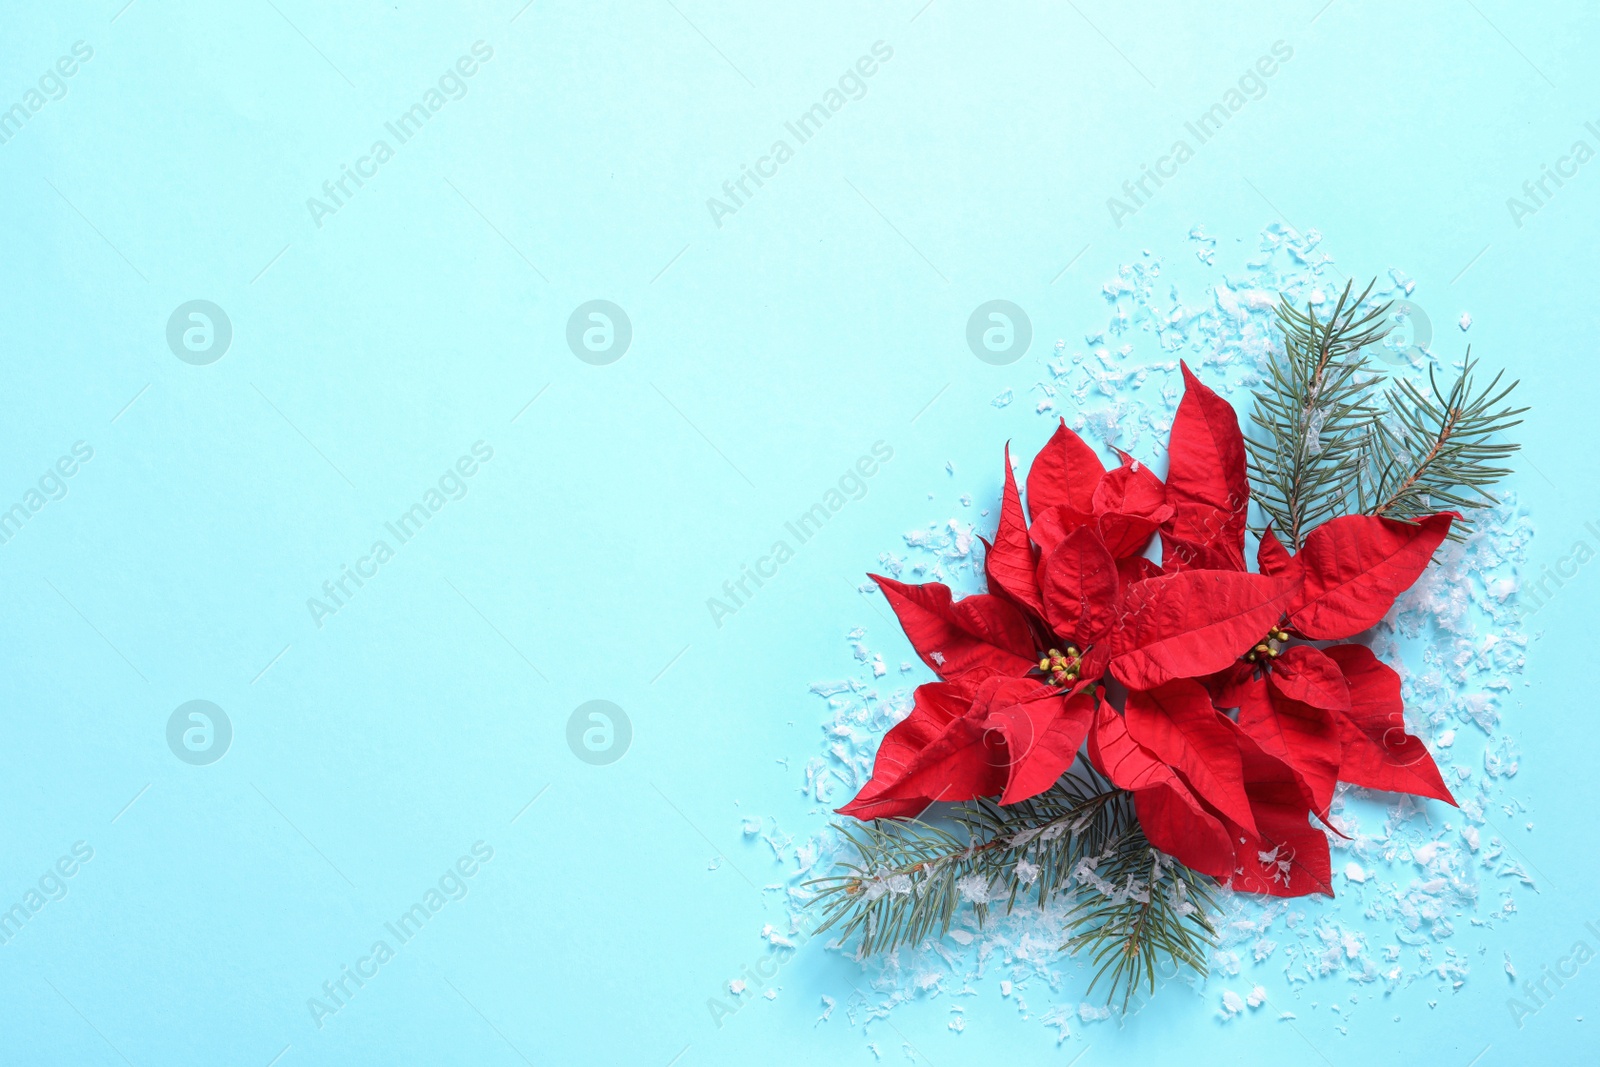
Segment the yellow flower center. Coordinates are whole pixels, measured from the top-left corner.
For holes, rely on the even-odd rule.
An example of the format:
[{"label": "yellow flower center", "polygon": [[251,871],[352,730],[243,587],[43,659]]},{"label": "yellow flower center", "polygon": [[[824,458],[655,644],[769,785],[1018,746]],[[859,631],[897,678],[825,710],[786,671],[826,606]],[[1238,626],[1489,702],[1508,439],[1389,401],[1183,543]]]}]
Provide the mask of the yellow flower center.
[{"label": "yellow flower center", "polygon": [[1287,641],[1291,635],[1285,630],[1276,626],[1269,630],[1268,634],[1243,656],[1247,661],[1253,663],[1267,662],[1278,657],[1281,651],[1282,643]]},{"label": "yellow flower center", "polygon": [[1076,646],[1069,646],[1064,652],[1052,647],[1039,661],[1039,670],[1043,673],[1057,686],[1068,687],[1077,681],[1081,672],[1081,655]]}]

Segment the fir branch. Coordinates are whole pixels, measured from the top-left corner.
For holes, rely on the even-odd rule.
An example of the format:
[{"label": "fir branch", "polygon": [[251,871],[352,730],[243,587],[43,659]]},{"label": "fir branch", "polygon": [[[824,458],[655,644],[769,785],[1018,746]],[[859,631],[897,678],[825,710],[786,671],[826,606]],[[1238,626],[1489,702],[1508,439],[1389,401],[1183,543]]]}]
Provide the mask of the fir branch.
[{"label": "fir branch", "polygon": [[[887,819],[839,826],[860,858],[858,863],[843,863],[846,873],[813,880],[825,916],[818,933],[840,923],[842,939],[861,932],[863,952],[887,951],[903,943],[914,943],[935,930],[946,933],[962,900],[961,880],[977,874],[985,887],[1004,886],[1007,911],[1022,892],[1037,884],[1040,902],[1067,880],[1076,863],[1133,817],[1125,794],[1101,780],[1066,775],[1042,795],[1004,808],[984,798],[954,810],[950,830],[911,819]],[[980,923],[987,917],[988,905],[984,899],[972,902]]]},{"label": "fir branch", "polygon": [[[1461,371],[1447,393],[1441,390],[1432,366],[1429,370],[1429,392],[1404,379],[1388,394],[1389,417],[1373,428],[1362,458],[1362,512],[1397,519],[1412,519],[1450,508],[1464,513],[1495,503],[1488,489],[1511,472],[1497,463],[1519,449],[1518,444],[1493,442],[1490,438],[1520,424],[1525,408],[1511,408],[1504,403],[1519,382],[1501,387],[1502,371],[1480,390],[1474,387],[1473,372],[1476,366],[1468,348]],[[1465,519],[1453,527],[1450,537],[1461,540],[1471,519]]]},{"label": "fir branch", "polygon": [[1064,948],[1072,953],[1086,952],[1098,967],[1089,989],[1093,990],[1103,978],[1109,978],[1108,1001],[1122,991],[1122,1011],[1126,1011],[1129,999],[1141,984],[1154,991],[1158,960],[1163,956],[1203,974],[1207,971],[1205,950],[1216,934],[1207,913],[1216,910],[1207,879],[1152,847],[1136,824],[1079,877],[1100,895],[1084,894],[1067,920],[1073,931]]},{"label": "fir branch", "polygon": [[984,846],[961,839],[946,830],[913,820],[887,819],[871,823],[841,824],[838,828],[860,858],[860,863],[840,863],[847,873],[812,880],[805,885],[819,887],[810,904],[824,908],[817,934],[841,923],[840,940],[860,932],[863,954],[891,950],[900,944],[918,941],[937,928],[940,934],[947,932],[959,902],[958,880],[966,875]]},{"label": "fir branch", "polygon": [[839,864],[843,872],[806,883],[819,888],[811,903],[824,909],[818,932],[838,925],[842,942],[860,934],[862,953],[882,952],[948,931],[962,903],[970,904],[981,927],[993,905],[1010,912],[1020,898],[1031,897],[1040,907],[1056,892],[1073,899],[1065,951],[1087,950],[1099,968],[1093,984],[1110,974],[1109,1002],[1121,990],[1123,1007],[1142,978],[1153,980],[1156,959],[1165,956],[1205,973],[1205,948],[1213,931],[1204,911],[1213,906],[1201,876],[1152,848],[1139,827],[1129,794],[1087,770],[1066,775],[1039,797],[1005,807],[985,798],[955,809],[950,830],[907,819],[839,827],[859,858]]},{"label": "fir branch", "polygon": [[1102,852],[1133,817],[1129,795],[1098,776],[1092,769],[1086,767],[1082,778],[1068,774],[1043,794],[1005,807],[986,797],[957,809],[951,817],[967,831],[970,840],[982,841],[991,885],[997,881],[1007,887],[1006,912],[1011,911],[1018,897],[1031,891],[1039,907],[1059,888],[1068,884],[1079,861]]},{"label": "fir branch", "polygon": [[1285,302],[1278,307],[1278,324],[1284,336],[1284,358],[1269,364],[1269,379],[1258,393],[1251,419],[1260,432],[1246,441],[1257,504],[1296,551],[1309,531],[1323,521],[1349,511],[1360,495],[1361,455],[1380,410],[1369,401],[1371,378],[1364,349],[1386,335],[1387,304],[1363,310],[1373,285],[1352,300],[1352,283],[1348,283],[1327,320],[1320,320],[1310,304],[1302,311]]}]

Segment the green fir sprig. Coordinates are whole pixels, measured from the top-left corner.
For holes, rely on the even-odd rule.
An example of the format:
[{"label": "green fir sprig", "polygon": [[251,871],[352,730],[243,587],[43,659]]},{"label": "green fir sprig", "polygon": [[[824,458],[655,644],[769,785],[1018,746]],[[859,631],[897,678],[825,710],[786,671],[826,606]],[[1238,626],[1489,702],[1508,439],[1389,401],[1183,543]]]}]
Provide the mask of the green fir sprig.
[{"label": "green fir sprig", "polygon": [[[1480,390],[1475,388],[1473,374],[1476,366],[1469,349],[1460,373],[1448,391],[1442,390],[1431,365],[1427,391],[1404,379],[1391,391],[1390,418],[1382,421],[1369,436],[1363,456],[1362,513],[1409,520],[1450,508],[1466,515],[1473,509],[1494,504],[1489,488],[1512,472],[1499,464],[1520,446],[1492,438],[1520,424],[1525,408],[1510,408],[1504,404],[1517,382],[1501,387],[1502,371]],[[1466,519],[1451,534],[1460,540]]]},{"label": "green fir sprig", "polygon": [[1360,495],[1360,461],[1369,435],[1381,412],[1372,391],[1374,381],[1364,349],[1385,337],[1388,304],[1363,310],[1372,286],[1353,299],[1349,283],[1325,321],[1310,304],[1303,312],[1287,302],[1280,302],[1276,318],[1284,339],[1284,357],[1270,361],[1265,385],[1257,394],[1251,420],[1259,431],[1246,439],[1254,500],[1280,535],[1297,551],[1308,531],[1326,520],[1349,512]]},{"label": "green fir sprig", "polygon": [[1368,305],[1372,285],[1353,299],[1349,283],[1325,320],[1309,305],[1303,310],[1283,301],[1276,312],[1285,350],[1272,361],[1250,417],[1255,430],[1246,440],[1254,500],[1277,533],[1297,551],[1314,527],[1344,514],[1366,514],[1409,520],[1442,510],[1459,510],[1464,517],[1450,535],[1461,540],[1470,525],[1470,511],[1496,502],[1489,490],[1511,471],[1500,463],[1520,446],[1493,438],[1520,423],[1523,409],[1505,403],[1518,383],[1501,386],[1502,373],[1477,389],[1470,349],[1449,389],[1442,387],[1431,365],[1427,391],[1404,377],[1391,382],[1371,369],[1366,353],[1384,338],[1390,304]]},{"label": "green fir sprig", "polygon": [[1121,991],[1123,1011],[1141,983],[1153,992],[1159,964],[1164,957],[1203,976],[1208,971],[1205,953],[1216,935],[1209,916],[1217,907],[1209,891],[1216,883],[1151,846],[1136,824],[1098,858],[1100,862],[1084,877],[1087,883],[1067,921],[1071,935],[1063,948],[1074,954],[1085,953],[1098,968],[1089,986],[1091,991],[1104,979],[1108,979],[1108,1000]]},{"label": "green fir sprig", "polygon": [[1067,916],[1066,951],[1086,951],[1098,969],[1090,989],[1109,979],[1108,1001],[1120,998],[1124,1007],[1143,980],[1154,985],[1157,964],[1163,956],[1205,974],[1205,950],[1214,932],[1206,912],[1213,909],[1208,880],[1152,848],[1139,826],[1129,794],[1085,768],[1067,774],[1041,795],[1006,807],[984,798],[953,809],[948,828],[904,818],[839,827],[856,856],[839,864],[841,872],[806,883],[817,891],[813,903],[824,910],[818,932],[838,926],[841,942],[859,936],[861,953],[882,952],[947,932],[962,907],[970,907],[980,927],[995,906],[1009,913],[1019,899],[1028,898],[1040,907],[1055,894],[1065,894],[1073,905]]}]

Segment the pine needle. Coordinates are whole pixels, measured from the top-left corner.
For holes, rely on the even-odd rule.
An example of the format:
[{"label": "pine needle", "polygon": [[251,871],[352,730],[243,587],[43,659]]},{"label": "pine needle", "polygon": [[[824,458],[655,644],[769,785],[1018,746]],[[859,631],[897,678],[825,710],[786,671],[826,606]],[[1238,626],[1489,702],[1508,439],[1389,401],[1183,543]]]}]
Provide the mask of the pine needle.
[{"label": "pine needle", "polygon": [[1085,952],[1097,970],[1090,989],[1109,978],[1108,1004],[1120,995],[1123,1011],[1135,989],[1146,980],[1153,986],[1157,961],[1166,958],[1205,974],[1207,949],[1214,932],[1205,912],[1213,907],[1206,879],[1152,848],[1139,828],[1130,795],[1087,769],[1064,776],[1043,795],[1008,806],[984,798],[955,808],[949,829],[906,818],[839,827],[858,857],[838,864],[844,872],[807,882],[818,890],[811,903],[824,909],[818,932],[837,926],[841,942],[859,936],[861,953],[883,952],[947,932],[962,906],[970,906],[981,927],[991,907],[1002,906],[1008,914],[1023,897],[1040,907],[1056,893],[1067,894],[1074,905],[1067,918],[1066,952]]},{"label": "pine needle", "polygon": [[1254,431],[1246,441],[1254,498],[1268,521],[1297,552],[1311,530],[1327,520],[1351,513],[1410,520],[1443,510],[1458,510],[1465,518],[1452,529],[1451,538],[1461,540],[1470,524],[1469,511],[1496,503],[1489,489],[1511,472],[1500,463],[1520,446],[1492,439],[1518,424],[1525,409],[1505,404],[1517,382],[1502,387],[1499,373],[1481,390],[1475,387],[1470,349],[1452,386],[1443,390],[1431,365],[1427,392],[1403,377],[1389,385],[1369,368],[1364,350],[1384,337],[1389,303],[1363,310],[1373,286],[1352,300],[1348,283],[1327,320],[1320,320],[1311,305],[1302,311],[1285,302],[1278,307],[1278,324],[1284,336],[1284,355],[1272,361],[1251,415]]},{"label": "pine needle", "polygon": [[1141,984],[1154,991],[1159,962],[1164,958],[1204,975],[1207,971],[1205,952],[1216,934],[1207,913],[1216,909],[1209,892],[1212,881],[1153,848],[1136,824],[1098,858],[1083,880],[1098,894],[1085,892],[1068,919],[1073,934],[1063,947],[1074,954],[1084,951],[1098,968],[1090,985],[1091,992],[1104,978],[1109,982],[1108,1003],[1121,991],[1122,1011]]},{"label": "pine needle", "polygon": [[[1389,396],[1389,416],[1374,429],[1363,456],[1362,512],[1397,519],[1414,519],[1446,509],[1463,513],[1496,503],[1488,489],[1512,472],[1507,467],[1496,465],[1521,447],[1517,444],[1491,441],[1494,436],[1520,424],[1525,408],[1509,408],[1504,403],[1518,382],[1501,387],[1502,371],[1480,390],[1474,388],[1473,372],[1476,366],[1469,349],[1461,371],[1448,391],[1441,390],[1432,366],[1429,370],[1429,393],[1402,379]],[[1451,538],[1461,540],[1471,519],[1453,525]]]},{"label": "pine needle", "polygon": [[1276,317],[1284,338],[1284,357],[1269,364],[1269,378],[1257,395],[1251,419],[1259,433],[1246,440],[1256,501],[1274,528],[1298,551],[1308,531],[1328,519],[1351,511],[1360,494],[1360,456],[1380,413],[1371,392],[1374,379],[1363,350],[1389,332],[1383,321],[1390,304],[1362,311],[1373,285],[1352,300],[1349,282],[1327,320],[1320,320],[1312,305],[1302,311],[1287,302],[1280,303]]}]

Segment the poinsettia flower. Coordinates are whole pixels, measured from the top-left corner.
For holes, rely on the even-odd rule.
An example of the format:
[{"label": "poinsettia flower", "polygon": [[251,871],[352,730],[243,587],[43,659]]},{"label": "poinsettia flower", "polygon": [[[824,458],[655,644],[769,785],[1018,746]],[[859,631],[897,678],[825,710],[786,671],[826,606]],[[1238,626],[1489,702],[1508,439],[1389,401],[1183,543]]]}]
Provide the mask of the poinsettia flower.
[{"label": "poinsettia flower", "polygon": [[1239,707],[1238,726],[1267,752],[1296,770],[1307,802],[1320,815],[1325,813],[1336,781],[1382,790],[1409,793],[1455,803],[1424,744],[1405,730],[1400,677],[1363,645],[1343,644],[1320,649],[1308,644],[1295,644],[1258,664],[1242,663],[1244,670],[1219,685],[1214,678],[1209,690],[1217,707]]},{"label": "poinsettia flower", "polygon": [[[1032,756],[1015,776],[983,778],[973,756],[995,740],[974,732],[976,722],[1003,735],[1009,752],[1033,752],[1032,735],[1047,740],[1058,775],[1071,765],[1071,753],[1055,752],[1059,739],[1082,738],[1082,723],[1045,697],[1074,700],[1111,670],[1134,689],[1156,689],[1175,680],[1208,675],[1234,662],[1281,613],[1292,582],[1235,571],[1192,571],[1169,577],[1143,557],[1118,558],[1118,552],[1139,551],[1173,511],[1158,477],[1124,453],[1120,467],[1106,471],[1092,450],[1062,422],[1028,474],[1029,495],[1036,521],[1029,527],[1007,451],[999,524],[985,561],[991,592],[960,598],[940,583],[913,585],[874,575],[920,658],[953,688],[928,692],[894,746],[885,741],[888,759],[847,813],[869,816],[913,806],[940,792],[929,783],[956,770],[940,761],[958,759],[962,773],[952,788],[965,800],[980,784],[1004,792],[1004,803],[1047,787],[1052,778],[1036,786],[1032,774],[1045,765]],[[1246,805],[1221,799],[1237,822],[1250,823]],[[938,735],[903,744],[931,723]],[[990,706],[997,693],[1010,700],[1005,712]],[[1018,685],[985,685],[999,678]]]},{"label": "poinsettia flower", "polygon": [[1423,743],[1405,731],[1399,677],[1363,646],[1346,644],[1320,649],[1308,644],[1279,645],[1294,635],[1320,640],[1348,638],[1375,625],[1425,568],[1456,516],[1443,512],[1413,524],[1366,516],[1337,518],[1312,529],[1300,554],[1290,555],[1270,529],[1263,533],[1257,561],[1262,570],[1299,583],[1283,619],[1242,662],[1212,678],[1209,685],[1219,706],[1240,707],[1239,725],[1267,752],[1293,767],[1315,812],[1325,814],[1335,781],[1455,802]]},{"label": "poinsettia flower", "polygon": [[[1218,707],[1239,707],[1238,725],[1265,751],[1294,768],[1300,776],[1305,798],[1315,812],[1325,815],[1336,781],[1432,796],[1452,802],[1424,746],[1404,730],[1398,676],[1362,645],[1341,645],[1323,649],[1299,643],[1279,650],[1276,638],[1289,638],[1287,631],[1273,629],[1270,654],[1254,662],[1244,662],[1210,679],[1209,692]],[[1416,764],[1416,771],[1400,774],[1400,768]],[[1343,753],[1347,744],[1352,752],[1348,760]]]},{"label": "poinsettia flower", "polygon": [[[1377,669],[1357,652],[1330,653],[1307,644],[1283,645],[1294,637],[1323,641],[1347,639],[1375,625],[1423,572],[1457,516],[1447,511],[1412,523],[1361,514],[1326,521],[1309,531],[1299,553],[1291,555],[1270,528],[1263,532],[1256,555],[1259,574],[1288,583],[1292,591],[1243,657],[1204,679],[1218,707],[1239,707],[1238,727],[1266,753],[1294,771],[1303,800],[1317,813],[1325,815],[1336,781],[1347,780],[1343,750],[1347,738],[1353,748],[1349,772],[1406,791],[1447,799],[1449,795],[1420,742],[1406,734],[1399,718],[1398,682],[1391,699]],[[1164,571],[1186,573],[1197,567],[1244,570],[1244,518],[1248,495],[1243,439],[1233,407],[1183,367],[1186,389],[1173,425],[1167,486],[1175,515],[1162,529]],[[1353,670],[1370,691],[1363,712],[1355,712],[1349,676]],[[1133,682],[1151,683],[1158,675],[1130,668]],[[1401,774],[1394,764],[1413,760],[1416,770]],[[1373,743],[1398,726],[1387,745]],[[1124,641],[1140,639],[1132,629],[1123,631]]]},{"label": "poinsettia flower", "polygon": [[1093,702],[1089,694],[1070,695],[1032,679],[994,677],[924,684],[915,691],[913,711],[885,735],[877,753],[871,779],[852,801],[837,811],[858,818],[913,817],[936,801],[960,801],[999,794],[1002,803],[1014,803],[1044,792],[1072,765],[1093,717]]}]

